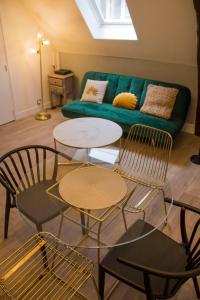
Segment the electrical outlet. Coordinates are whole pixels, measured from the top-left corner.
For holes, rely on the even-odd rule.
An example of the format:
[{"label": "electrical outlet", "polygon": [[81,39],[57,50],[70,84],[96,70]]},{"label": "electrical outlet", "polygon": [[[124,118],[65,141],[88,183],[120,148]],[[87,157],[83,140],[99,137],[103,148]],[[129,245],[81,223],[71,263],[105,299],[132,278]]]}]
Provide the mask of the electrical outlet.
[{"label": "electrical outlet", "polygon": [[37,105],[41,105],[41,99],[37,99],[36,103],[37,101]]}]

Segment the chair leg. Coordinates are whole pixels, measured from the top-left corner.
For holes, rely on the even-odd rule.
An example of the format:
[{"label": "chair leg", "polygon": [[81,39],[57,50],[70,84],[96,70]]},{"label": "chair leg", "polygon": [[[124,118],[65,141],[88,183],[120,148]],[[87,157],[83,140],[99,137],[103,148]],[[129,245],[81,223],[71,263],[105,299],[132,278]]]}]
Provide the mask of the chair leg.
[{"label": "chair leg", "polygon": [[126,220],[124,208],[122,208],[122,215],[125,228],[126,232],[128,229],[128,228]]},{"label": "chair leg", "polygon": [[194,285],[196,293],[198,299],[200,299],[200,291],[198,282],[196,277],[194,277],[193,280]]},{"label": "chair leg", "polygon": [[84,228],[85,224],[85,217],[84,213],[81,212],[80,215],[81,219],[81,223],[83,227],[82,228],[82,233],[83,235],[87,233],[87,231],[85,227]]},{"label": "chair leg", "polygon": [[96,292],[98,299],[99,300],[101,300],[100,297],[98,288],[94,277],[92,276],[91,276],[94,288]]},{"label": "chair leg", "polygon": [[102,222],[99,222],[98,230],[97,237],[98,248],[97,251],[97,264],[100,265],[101,256],[100,249],[100,245],[101,241],[100,238]]},{"label": "chair leg", "polygon": [[10,211],[11,205],[10,200],[10,196],[7,192],[6,204],[5,207],[5,214],[4,229],[4,239],[7,239],[8,235],[8,229],[9,221]]},{"label": "chair leg", "polygon": [[40,224],[36,224],[36,227],[38,232],[42,232],[42,225]]},{"label": "chair leg", "polygon": [[64,217],[62,213],[60,222],[59,226],[58,233],[57,237],[60,238],[61,234],[61,233],[63,222]]},{"label": "chair leg", "polygon": [[149,300],[156,300],[155,296],[153,295],[152,290],[150,278],[149,274],[145,273],[143,273],[144,279],[144,284],[146,292],[146,299]]},{"label": "chair leg", "polygon": [[100,299],[103,300],[104,298],[104,293],[105,277],[105,272],[103,268],[99,265],[99,280],[98,278],[99,291]]},{"label": "chair leg", "polygon": [[165,193],[163,189],[162,188],[163,200],[164,207],[166,219],[165,222],[165,224],[166,226],[168,221],[167,216],[167,205],[165,201]]},{"label": "chair leg", "polygon": [[[44,268],[47,268],[48,266],[48,262],[46,252],[46,248],[44,244],[40,249],[43,259]],[[42,232],[42,225],[40,224],[36,224],[36,226],[38,233]],[[39,234],[40,237],[43,238],[43,236]]]}]

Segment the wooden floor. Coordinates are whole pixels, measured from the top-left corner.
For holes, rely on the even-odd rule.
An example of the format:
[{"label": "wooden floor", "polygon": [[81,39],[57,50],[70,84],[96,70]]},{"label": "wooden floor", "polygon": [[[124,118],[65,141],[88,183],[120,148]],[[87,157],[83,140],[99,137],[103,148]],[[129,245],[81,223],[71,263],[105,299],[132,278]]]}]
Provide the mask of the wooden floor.
[{"label": "wooden floor", "polygon": [[[181,201],[200,207],[200,166],[192,164],[190,161],[190,156],[195,153],[196,153],[200,145],[200,138],[186,133],[181,133],[176,140],[173,149],[169,167],[168,178],[170,183],[174,198]],[[0,155],[1,155],[16,147],[29,144],[42,144],[50,146],[53,146],[53,140],[52,131],[55,126],[64,120],[59,109],[51,111],[52,117],[51,119],[45,122],[35,121],[33,117],[30,117],[0,126]],[[3,213],[5,194],[2,188],[0,188],[0,195],[1,199],[0,204],[0,259],[7,255],[23,243],[28,237],[36,231],[18,214],[17,210],[14,209],[11,214],[9,229],[9,238],[5,241],[3,238]],[[133,289],[129,288],[125,284],[120,284],[112,295],[110,299],[125,299],[144,300],[145,296]],[[188,281],[181,289],[177,295],[172,300],[193,300],[197,299],[193,286],[192,281]],[[178,224],[173,215],[169,219],[168,224],[164,231],[172,236],[179,239],[177,235]],[[95,299],[92,291],[88,288],[88,295],[89,299]]]}]

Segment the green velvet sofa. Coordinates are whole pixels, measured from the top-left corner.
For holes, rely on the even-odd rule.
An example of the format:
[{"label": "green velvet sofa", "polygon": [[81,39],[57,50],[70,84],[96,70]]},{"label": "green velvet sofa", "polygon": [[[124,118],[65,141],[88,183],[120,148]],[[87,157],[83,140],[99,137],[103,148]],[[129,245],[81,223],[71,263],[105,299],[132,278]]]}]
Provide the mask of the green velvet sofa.
[{"label": "green velvet sofa", "polygon": [[[174,139],[181,129],[184,123],[190,102],[191,97],[190,90],[186,87],[177,84],[164,82],[129,76],[106,73],[90,71],[85,74],[81,83],[80,98],[84,89],[87,79],[98,80],[107,80],[109,81],[104,99],[102,104],[98,104],[89,102],[81,102],[79,98],[67,104],[62,107],[62,112],[65,117],[71,118],[84,117],[84,116],[105,118],[113,121],[117,123],[122,127],[123,131],[127,133],[132,124],[142,124],[158,128],[169,132]],[[168,87],[173,87],[179,90],[173,110],[171,119],[169,120],[163,119],[155,116],[142,113],[140,109],[144,101],[148,84],[153,84]],[[113,106],[112,107],[112,102],[115,96],[122,92],[130,92],[136,95],[139,101],[136,110],[129,110]]]}]

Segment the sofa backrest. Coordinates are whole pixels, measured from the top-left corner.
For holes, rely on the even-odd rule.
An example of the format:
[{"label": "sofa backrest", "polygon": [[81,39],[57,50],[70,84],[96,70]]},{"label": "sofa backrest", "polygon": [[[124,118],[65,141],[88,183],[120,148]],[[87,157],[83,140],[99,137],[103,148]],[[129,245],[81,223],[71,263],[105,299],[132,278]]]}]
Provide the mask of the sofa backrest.
[{"label": "sofa backrest", "polygon": [[177,84],[164,82],[156,80],[151,80],[137,77],[121,75],[101,72],[89,71],[84,76],[81,85],[81,89],[80,94],[82,95],[87,79],[96,80],[108,80],[108,85],[105,96],[103,102],[108,103],[112,103],[115,96],[122,92],[129,92],[133,93],[137,96],[138,100],[138,104],[137,108],[140,109],[144,102],[146,94],[148,84],[160,85],[161,86],[177,88],[179,91],[177,95],[175,104],[172,113],[171,119],[176,120],[185,120],[185,119],[191,99],[190,91],[187,87]]}]

